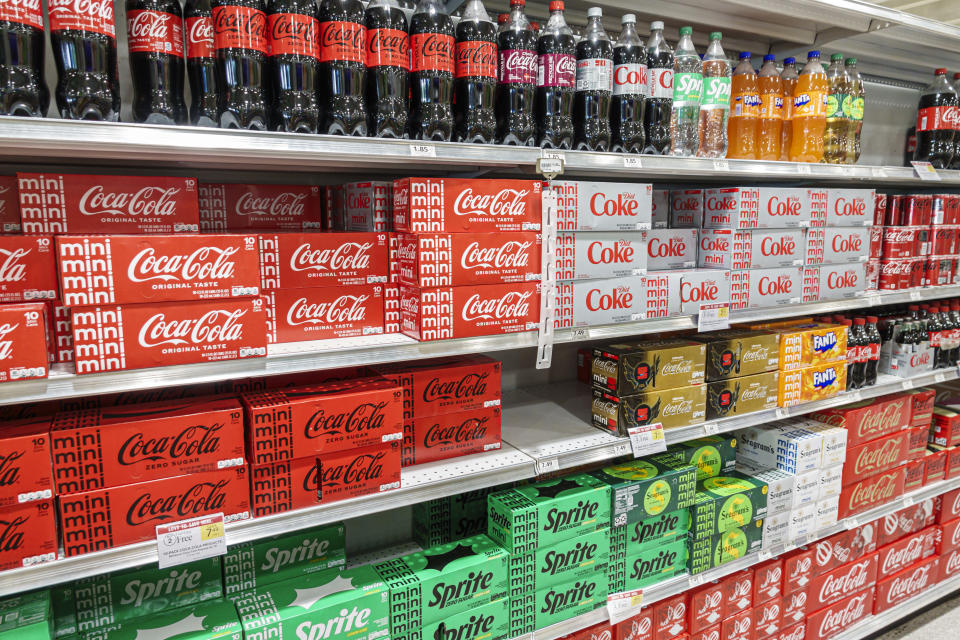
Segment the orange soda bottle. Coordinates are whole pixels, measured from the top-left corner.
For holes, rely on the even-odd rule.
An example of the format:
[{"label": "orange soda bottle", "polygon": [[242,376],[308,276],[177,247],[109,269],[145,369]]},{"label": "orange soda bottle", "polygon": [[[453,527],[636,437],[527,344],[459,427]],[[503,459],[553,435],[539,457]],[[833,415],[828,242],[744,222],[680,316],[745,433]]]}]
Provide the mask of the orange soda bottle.
[{"label": "orange soda bottle", "polygon": [[794,57],[788,57],[784,59],[781,75],[783,86],[784,105],[780,160],[785,161],[789,161],[792,133],[793,94],[798,80],[798,74],[796,70]]},{"label": "orange soda bottle", "polygon": [[758,89],[757,75],[750,60],[751,52],[740,52],[740,61],[733,72],[731,87],[731,99],[728,126],[728,136],[729,144],[727,158],[757,159],[758,152],[757,139],[760,99]]},{"label": "orange soda bottle", "polygon": [[829,82],[820,60],[820,52],[815,50],[808,53],[808,60],[800,74],[794,93],[792,121],[792,138],[790,150],[790,160],[796,162],[811,162],[818,163],[823,161],[823,149],[826,120],[826,109],[829,92]]},{"label": "orange soda bottle", "polygon": [[764,62],[758,74],[758,84],[760,99],[760,108],[757,134],[758,146],[758,159],[775,161],[780,159],[782,136],[783,114],[783,83],[775,64],[775,55],[768,54],[764,56]]}]

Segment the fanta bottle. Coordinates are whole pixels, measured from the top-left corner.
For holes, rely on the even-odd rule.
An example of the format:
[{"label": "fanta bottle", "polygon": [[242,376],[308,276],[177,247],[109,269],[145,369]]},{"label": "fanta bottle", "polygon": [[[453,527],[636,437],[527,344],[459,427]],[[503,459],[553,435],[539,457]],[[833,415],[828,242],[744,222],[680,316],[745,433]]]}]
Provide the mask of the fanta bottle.
[{"label": "fanta bottle", "polygon": [[751,52],[740,52],[740,61],[733,72],[731,87],[731,104],[728,127],[729,144],[727,158],[757,159],[758,155],[757,135],[760,99],[758,91],[758,78],[750,60]]},{"label": "fanta bottle", "polygon": [[794,57],[788,57],[784,59],[781,75],[783,86],[784,105],[780,160],[787,161],[790,159],[790,151],[792,139],[792,129],[793,95],[798,79],[798,74],[796,70]]},{"label": "fanta bottle", "polygon": [[783,116],[783,82],[776,67],[774,55],[764,55],[764,62],[758,74],[758,82],[760,98],[760,108],[758,130],[758,159],[775,161],[780,159]]},{"label": "fanta bottle", "polygon": [[823,140],[826,122],[826,109],[829,91],[829,82],[820,61],[820,52],[815,50],[808,53],[808,61],[801,72],[793,95],[792,138],[790,150],[790,160],[796,162],[823,162]]}]

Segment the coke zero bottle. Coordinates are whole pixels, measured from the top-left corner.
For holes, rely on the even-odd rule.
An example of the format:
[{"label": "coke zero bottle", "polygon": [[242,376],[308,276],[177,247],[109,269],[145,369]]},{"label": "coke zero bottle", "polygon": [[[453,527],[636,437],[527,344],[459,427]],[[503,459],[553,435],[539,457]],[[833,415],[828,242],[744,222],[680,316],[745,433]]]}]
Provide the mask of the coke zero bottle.
[{"label": "coke zero bottle", "polygon": [[365,102],[365,41],[364,10],[359,0],[322,0],[319,11],[320,25],[320,70],[321,120],[320,133],[356,136],[367,136]]},{"label": "coke zero bottle", "polygon": [[55,94],[61,117],[66,119],[118,121],[120,108],[113,0],[91,0],[82,4],[71,0],[49,0],[48,4],[51,38],[58,78]]},{"label": "coke zero bottle", "polygon": [[214,40],[214,30],[211,7],[211,0],[187,0],[184,10],[184,20],[187,62],[187,76],[190,84],[191,102],[189,111],[190,123],[199,126],[216,127],[218,120],[218,86]]},{"label": "coke zero bottle", "polygon": [[537,37],[524,13],[525,0],[511,0],[511,13],[500,29],[498,35],[499,63],[499,83],[497,87],[496,117],[497,123],[497,139],[501,144],[533,146],[537,137],[533,113],[535,88],[537,84]]},{"label": "coke zero bottle", "polygon": [[930,162],[934,168],[941,169],[949,167],[954,156],[957,131],[960,127],[960,118],[958,96],[946,78],[946,69],[936,69],[934,81],[925,89],[920,98],[916,126],[916,144],[913,160]]},{"label": "coke zero bottle", "polygon": [[657,21],[651,24],[651,34],[647,44],[647,59],[649,84],[644,115],[645,121],[646,147],[643,153],[658,154],[667,154],[671,146],[670,125],[672,110],[674,55],[672,50],[663,37],[663,22]]},{"label": "coke zero bottle", "polygon": [[495,139],[496,119],[494,111],[497,81],[497,57],[496,30],[480,0],[468,0],[456,29],[454,97],[454,137],[456,141],[472,143],[493,143]]},{"label": "coke zero bottle", "polygon": [[270,128],[277,131],[304,133],[317,133],[319,125],[318,77],[319,59],[317,6],[315,0],[269,0],[267,11],[268,57],[271,93]]},{"label": "coke zero bottle", "polygon": [[604,30],[600,20],[602,16],[602,8],[592,7],[587,11],[588,21],[583,38],[576,46],[577,59],[576,90],[574,102],[574,148],[595,151],[607,151],[610,147],[609,111],[613,80],[613,46]]},{"label": "coke zero bottle", "polygon": [[267,87],[264,74],[267,50],[265,6],[263,0],[212,0],[212,13],[214,24],[214,42],[217,64],[219,90],[218,109],[218,120],[221,127],[260,130],[265,130],[267,126]]},{"label": "coke zero bottle", "polygon": [[187,110],[183,95],[184,77],[184,48],[182,11],[179,0],[126,0],[128,52],[134,95],[132,109],[134,121],[155,124],[184,124],[187,120]]},{"label": "coke zero bottle", "polygon": [[572,117],[575,88],[576,59],[574,37],[563,16],[564,0],[551,0],[548,7],[552,15],[537,40],[538,63],[535,109],[537,124],[537,144],[542,148],[572,149],[573,133],[573,122]]},{"label": "coke zero bottle", "polygon": [[371,136],[386,138],[407,138],[408,103],[409,39],[405,14],[399,8],[394,0],[372,0],[365,11],[367,84],[366,92],[368,131]]},{"label": "coke zero bottle", "polygon": [[410,26],[411,73],[410,138],[421,140],[450,141],[452,132],[452,107],[454,59],[454,33],[452,21],[438,0],[420,0],[411,19]]},{"label": "coke zero bottle", "polygon": [[0,114],[7,115],[40,117],[45,116],[49,102],[49,93],[44,80],[44,26],[42,8],[40,0],[0,3],[0,99]]},{"label": "coke zero bottle", "polygon": [[645,48],[635,29],[636,17],[632,14],[627,14],[622,17],[623,28],[614,49],[614,69],[611,113],[612,151],[632,153],[641,153],[644,147],[644,117],[645,97],[648,81]]}]

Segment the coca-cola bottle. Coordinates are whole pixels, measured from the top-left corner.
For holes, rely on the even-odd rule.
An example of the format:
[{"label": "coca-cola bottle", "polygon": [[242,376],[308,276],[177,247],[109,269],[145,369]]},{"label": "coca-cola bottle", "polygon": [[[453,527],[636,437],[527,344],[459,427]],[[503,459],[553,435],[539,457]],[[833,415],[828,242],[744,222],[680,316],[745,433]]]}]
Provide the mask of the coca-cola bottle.
[{"label": "coca-cola bottle", "polygon": [[623,28],[614,48],[614,68],[611,113],[612,151],[632,153],[641,153],[645,145],[644,121],[645,96],[648,84],[646,51],[643,43],[635,30],[636,18],[634,14],[627,14],[622,17]]},{"label": "coca-cola bottle", "polygon": [[941,351],[941,335],[943,327],[940,324],[940,319],[936,307],[928,310],[928,319],[926,327],[928,340],[932,351],[932,367],[937,369],[942,358]]},{"label": "coca-cola bottle", "polygon": [[190,123],[197,126],[216,127],[218,122],[218,80],[214,42],[214,30],[211,6],[211,0],[187,0],[184,10],[184,22],[187,62],[187,75],[190,86],[191,100],[189,111]]},{"label": "coca-cola bottle", "polygon": [[552,0],[549,4],[550,18],[537,39],[538,64],[535,109],[537,125],[537,144],[544,148],[571,149],[573,140],[573,122],[572,117],[575,88],[576,58],[574,37],[563,16],[564,0]]},{"label": "coca-cola bottle", "polygon": [[0,2],[0,101],[0,115],[41,117],[46,114],[49,103],[49,93],[44,80],[44,26],[41,0],[22,0],[18,2]]},{"label": "coca-cola bottle", "polygon": [[650,154],[665,154],[669,152],[671,145],[670,124],[672,112],[674,57],[673,51],[663,37],[663,22],[656,21],[651,24],[651,34],[647,43],[647,59],[649,84],[644,114],[645,122],[646,146],[644,152]]},{"label": "coca-cola bottle", "polygon": [[875,316],[867,316],[866,335],[870,350],[865,375],[865,386],[872,386],[876,384],[882,341],[878,328],[878,318]]},{"label": "coca-cola bottle", "polygon": [[613,46],[601,24],[602,8],[592,7],[587,10],[588,21],[583,37],[576,45],[577,60],[576,91],[574,102],[574,148],[594,151],[607,151],[610,147],[610,135],[609,112],[613,81]]},{"label": "coca-cola bottle", "polygon": [[394,0],[372,0],[365,11],[366,41],[366,102],[369,134],[374,137],[389,138],[408,138],[407,127],[409,104],[408,72],[409,68],[409,37],[406,17]]},{"label": "coca-cola bottle", "polygon": [[534,146],[536,139],[536,130],[534,116],[534,96],[537,83],[537,37],[524,13],[525,0],[511,0],[511,11],[508,18],[499,29],[498,36],[499,62],[499,78],[496,101],[497,139],[501,144],[528,146]]},{"label": "coca-cola bottle", "polygon": [[267,49],[265,6],[263,0],[212,0],[211,8],[214,25],[214,41],[220,94],[218,101],[218,120],[221,127],[230,128],[265,130],[267,126],[267,86],[264,75]]},{"label": "coca-cola bottle", "polygon": [[271,92],[270,129],[278,131],[304,133],[317,133],[319,125],[318,79],[319,63],[318,57],[319,51],[318,37],[319,27],[317,6],[315,0],[269,0],[267,9],[268,59]]},{"label": "coca-cola bottle", "polygon": [[496,124],[495,107],[497,80],[497,57],[496,30],[480,0],[468,0],[456,29],[454,96],[454,139],[459,142],[476,143],[493,143],[495,139]]},{"label": "coca-cola bottle", "polygon": [[184,124],[187,120],[187,110],[183,95],[184,77],[184,47],[182,11],[179,0],[126,0],[128,51],[134,94],[132,109],[134,121],[155,124]]},{"label": "coca-cola bottle", "polygon": [[960,301],[955,299],[950,302],[950,311],[949,315],[951,328],[950,335],[951,349],[944,357],[949,366],[960,364]]},{"label": "coca-cola bottle", "polygon": [[454,34],[453,23],[438,0],[419,0],[410,22],[411,97],[410,112],[410,138],[419,140],[450,141],[452,133],[452,108],[454,57]]},{"label": "coca-cola bottle", "polygon": [[857,336],[854,334],[852,326],[854,321],[847,319],[835,321],[847,327],[846,360],[846,389],[849,390],[853,388],[853,371],[856,366],[859,355],[860,346],[857,341]]},{"label": "coca-cola bottle", "polygon": [[73,0],[49,0],[48,4],[51,38],[58,78],[55,94],[61,117],[66,119],[114,121],[119,120],[120,102],[113,0],[90,0],[84,3]]},{"label": "coca-cola bottle", "polygon": [[365,41],[364,10],[359,0],[322,0],[319,11],[320,29],[320,74],[321,118],[320,133],[356,136],[367,136],[367,127],[365,101]]},{"label": "coca-cola bottle", "polygon": [[957,134],[960,127],[960,118],[958,96],[946,77],[946,69],[936,69],[934,81],[922,92],[919,104],[916,126],[916,146],[913,159],[917,161],[929,161],[934,168],[942,169],[949,167],[953,158]]}]

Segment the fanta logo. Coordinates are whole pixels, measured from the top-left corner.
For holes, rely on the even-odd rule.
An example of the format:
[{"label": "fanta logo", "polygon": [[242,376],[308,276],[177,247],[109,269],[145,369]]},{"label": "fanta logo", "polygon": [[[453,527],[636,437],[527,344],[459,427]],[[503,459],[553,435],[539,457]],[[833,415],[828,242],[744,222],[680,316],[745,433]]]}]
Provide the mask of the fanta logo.
[{"label": "fanta logo", "polygon": [[813,372],[813,386],[818,389],[825,389],[835,384],[837,378],[835,370],[832,367],[822,371]]},{"label": "fanta logo", "polygon": [[837,338],[833,331],[822,335],[813,334],[813,340],[812,340],[814,351],[817,353],[824,353],[835,348],[837,344]]}]

